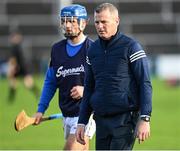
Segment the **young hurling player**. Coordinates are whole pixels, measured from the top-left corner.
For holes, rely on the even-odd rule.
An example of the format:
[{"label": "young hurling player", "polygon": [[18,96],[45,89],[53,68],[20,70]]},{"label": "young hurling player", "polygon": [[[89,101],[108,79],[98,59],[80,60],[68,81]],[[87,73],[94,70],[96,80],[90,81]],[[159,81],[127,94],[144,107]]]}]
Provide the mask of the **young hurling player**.
[{"label": "young hurling player", "polygon": [[75,133],[77,126],[79,111],[80,106],[84,88],[83,84],[84,80],[84,69],[85,61],[87,50],[93,41],[86,36],[85,36],[83,32],[87,23],[87,12],[84,6],[78,5],[72,5],[63,8],[60,13],[61,19],[61,26],[64,32],[66,39],[56,43],[52,46],[51,57],[50,65],[49,66],[44,83],[44,85],[37,112],[35,115],[35,124],[39,124],[43,115],[47,109],[51,100],[54,95],[57,88],[59,89],[59,106],[61,110],[64,117],[63,121],[64,125],[64,134],[66,141],[64,148],[66,150],[88,150],[89,144],[89,140],[93,135],[95,131],[95,124],[93,120],[89,120],[89,124],[87,124],[86,135],[86,143],[87,144],[83,145],[77,142],[75,137]]}]

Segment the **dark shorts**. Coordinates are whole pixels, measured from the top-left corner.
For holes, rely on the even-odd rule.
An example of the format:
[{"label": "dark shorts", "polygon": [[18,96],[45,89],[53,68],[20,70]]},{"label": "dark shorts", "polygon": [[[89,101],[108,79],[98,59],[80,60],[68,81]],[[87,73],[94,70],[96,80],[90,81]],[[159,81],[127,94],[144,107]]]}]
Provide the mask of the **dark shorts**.
[{"label": "dark shorts", "polygon": [[127,113],[119,114],[115,115],[106,117],[99,116],[95,114],[94,117],[94,118],[96,122],[96,150],[131,150],[133,147],[135,140],[135,130],[139,115],[138,112],[125,112]]}]

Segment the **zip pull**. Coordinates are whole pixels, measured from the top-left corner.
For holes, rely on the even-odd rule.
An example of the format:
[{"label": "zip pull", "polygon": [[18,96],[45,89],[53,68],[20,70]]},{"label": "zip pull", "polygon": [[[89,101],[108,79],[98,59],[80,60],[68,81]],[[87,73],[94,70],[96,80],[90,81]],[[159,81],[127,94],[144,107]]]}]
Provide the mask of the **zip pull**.
[{"label": "zip pull", "polygon": [[104,50],[104,51],[106,55],[107,50]]}]

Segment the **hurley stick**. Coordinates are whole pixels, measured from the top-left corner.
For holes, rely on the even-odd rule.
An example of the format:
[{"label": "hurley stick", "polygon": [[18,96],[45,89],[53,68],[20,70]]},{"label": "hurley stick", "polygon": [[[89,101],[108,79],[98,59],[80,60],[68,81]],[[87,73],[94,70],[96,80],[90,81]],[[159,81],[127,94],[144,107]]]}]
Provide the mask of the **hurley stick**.
[{"label": "hurley stick", "polygon": [[[14,124],[15,128],[16,131],[20,131],[25,128],[29,126],[30,125],[34,124],[35,120],[35,118],[33,117],[29,117],[23,109],[17,116]],[[48,117],[43,117],[41,121],[42,122],[54,119],[61,118],[63,117],[61,113],[59,114],[53,114]]]}]

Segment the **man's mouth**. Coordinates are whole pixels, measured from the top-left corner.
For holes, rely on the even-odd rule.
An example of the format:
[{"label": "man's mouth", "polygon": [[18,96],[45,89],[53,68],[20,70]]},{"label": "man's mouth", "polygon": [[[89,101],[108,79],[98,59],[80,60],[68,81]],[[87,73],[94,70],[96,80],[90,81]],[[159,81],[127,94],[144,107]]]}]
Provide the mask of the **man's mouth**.
[{"label": "man's mouth", "polygon": [[100,34],[104,34],[106,32],[102,31],[99,31]]}]

